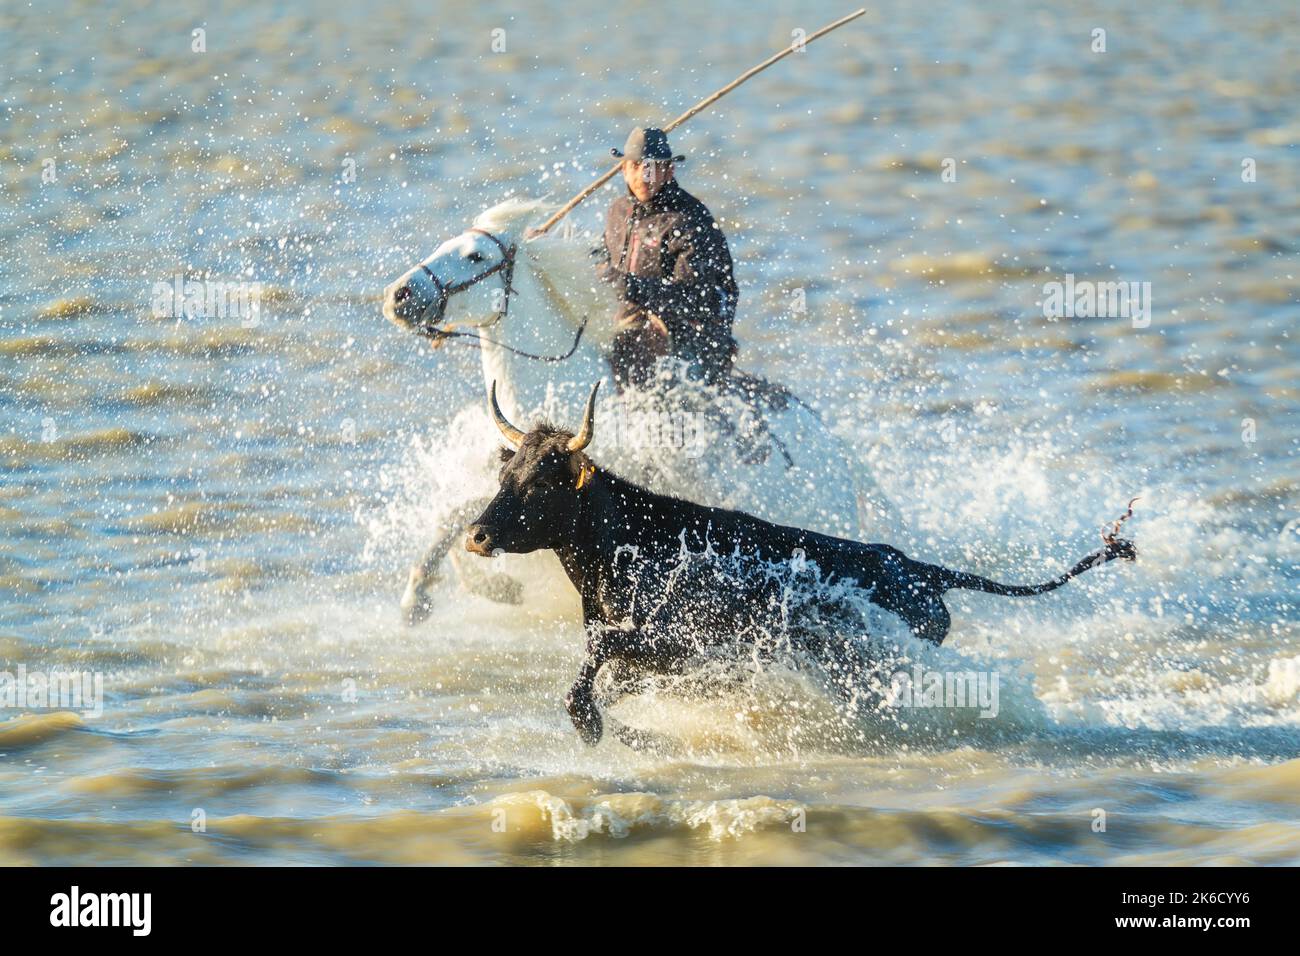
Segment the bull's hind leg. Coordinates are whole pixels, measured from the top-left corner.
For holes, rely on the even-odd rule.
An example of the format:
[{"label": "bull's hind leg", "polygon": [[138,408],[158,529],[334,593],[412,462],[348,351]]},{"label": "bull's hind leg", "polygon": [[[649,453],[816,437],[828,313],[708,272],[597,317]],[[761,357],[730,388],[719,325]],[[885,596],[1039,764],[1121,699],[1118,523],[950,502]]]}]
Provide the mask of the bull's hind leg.
[{"label": "bull's hind leg", "polygon": [[814,662],[823,684],[833,692],[841,705],[852,705],[859,692],[866,662],[856,641],[850,636],[855,632],[851,627],[842,628],[801,630],[791,634],[792,643]]},{"label": "bull's hind leg", "polygon": [[642,669],[629,665],[621,659],[613,659],[608,662],[602,671],[595,694],[596,703],[605,713],[604,719],[607,729],[622,743],[634,750],[665,755],[677,753],[680,749],[671,738],[655,732],[628,726],[609,714],[607,710],[623,699],[641,692],[647,685],[649,677]]},{"label": "bull's hind leg", "polygon": [[630,748],[639,752],[666,756],[682,752],[681,748],[670,737],[651,731],[630,727],[621,723],[612,717],[608,717],[609,729],[618,740]]},{"label": "bull's hind leg", "polygon": [[409,572],[407,586],[400,603],[406,623],[413,625],[425,621],[432,611],[432,604],[428,594],[429,588],[440,579],[436,572],[441,562],[452,552],[452,563],[460,584],[468,591],[501,603],[518,604],[522,599],[522,585],[507,575],[496,573],[485,573],[471,562],[461,562],[459,552],[451,551],[474,518],[485,508],[490,499],[482,498],[468,502],[455,510],[448,518],[444,532],[425,552],[421,559]]}]

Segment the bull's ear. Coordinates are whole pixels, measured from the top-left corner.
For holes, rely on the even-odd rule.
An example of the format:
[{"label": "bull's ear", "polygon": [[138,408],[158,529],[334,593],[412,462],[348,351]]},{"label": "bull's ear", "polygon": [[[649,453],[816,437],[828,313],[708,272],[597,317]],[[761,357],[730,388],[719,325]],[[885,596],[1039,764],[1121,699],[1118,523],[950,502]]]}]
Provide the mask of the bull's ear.
[{"label": "bull's ear", "polygon": [[581,490],[588,486],[595,474],[596,468],[587,456],[581,453],[574,453],[569,460],[575,479],[575,489]]},{"label": "bull's ear", "polygon": [[506,463],[513,459],[516,450],[505,447],[499,448],[499,456],[501,463]]}]

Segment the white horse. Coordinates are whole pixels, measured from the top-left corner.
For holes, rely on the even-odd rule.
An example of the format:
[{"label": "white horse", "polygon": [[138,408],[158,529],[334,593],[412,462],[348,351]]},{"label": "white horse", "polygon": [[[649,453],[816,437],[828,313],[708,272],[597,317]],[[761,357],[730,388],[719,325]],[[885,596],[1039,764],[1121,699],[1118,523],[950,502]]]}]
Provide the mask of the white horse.
[{"label": "white horse", "polygon": [[[818,414],[787,390],[739,372],[719,389],[675,373],[668,362],[656,388],[604,396],[600,416],[615,426],[604,430],[597,452],[602,463],[659,491],[701,503],[741,510],[772,521],[862,540],[897,540],[902,530],[897,513],[844,441],[833,435]],[[480,347],[485,391],[495,382],[499,404],[511,421],[576,421],[593,383],[609,373],[602,349],[612,337],[615,299],[595,275],[589,242],[562,236],[527,239],[524,226],[544,208],[539,201],[509,199],[481,213],[469,230],[447,241],[385,290],[384,315],[393,323],[454,347],[458,336]],[[421,621],[430,611],[427,589],[440,562],[453,548],[463,530],[496,491],[495,428],[483,417],[484,452],[481,475],[450,508],[441,534],[410,573],[402,607],[409,622]],[[513,576],[485,575],[478,565],[456,562],[463,583],[498,600],[519,602],[522,587]],[[447,319],[452,299],[457,305],[454,323]],[[558,561],[545,574],[562,574]]]}]

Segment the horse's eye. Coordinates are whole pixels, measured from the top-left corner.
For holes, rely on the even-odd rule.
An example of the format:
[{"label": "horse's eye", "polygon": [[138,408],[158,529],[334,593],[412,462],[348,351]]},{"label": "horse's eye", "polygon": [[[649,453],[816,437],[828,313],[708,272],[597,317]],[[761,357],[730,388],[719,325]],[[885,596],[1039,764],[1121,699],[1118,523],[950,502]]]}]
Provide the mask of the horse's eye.
[{"label": "horse's eye", "polygon": [[482,262],[484,257],[476,251],[468,254],[467,259],[471,262],[477,263]]}]

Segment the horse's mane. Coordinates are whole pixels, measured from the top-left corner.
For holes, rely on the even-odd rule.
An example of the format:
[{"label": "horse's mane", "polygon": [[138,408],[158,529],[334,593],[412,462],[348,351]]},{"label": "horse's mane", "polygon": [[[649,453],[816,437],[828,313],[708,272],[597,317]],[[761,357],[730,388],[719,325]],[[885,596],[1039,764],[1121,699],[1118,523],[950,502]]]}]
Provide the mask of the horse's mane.
[{"label": "horse's mane", "polygon": [[559,206],[544,199],[513,196],[479,213],[472,226],[496,234],[507,234],[520,245],[521,261],[532,269],[568,321],[576,325],[585,318],[595,319],[589,330],[596,342],[605,343],[613,331],[611,324],[602,320],[613,313],[616,303],[608,287],[596,280],[591,248],[600,244],[600,237],[566,237],[560,228],[534,240],[524,239],[526,227],[540,224],[545,215]]},{"label": "horse's mane", "polygon": [[481,212],[473,221],[473,226],[492,232],[520,224],[520,220],[535,215],[552,204],[543,199],[534,199],[515,195]]},{"label": "horse's mane", "polygon": [[[590,249],[600,243],[599,237],[567,237],[560,227],[544,236],[529,241],[524,238],[525,227],[539,224],[545,215],[559,206],[546,200],[513,196],[481,212],[473,221],[474,226],[494,233],[507,232],[521,245],[522,261],[528,263],[551,294],[554,301],[570,322],[576,324],[586,317],[602,319],[614,312],[615,302],[607,287],[596,280]],[[596,321],[590,330],[598,341],[608,338],[608,322]]]}]

